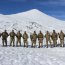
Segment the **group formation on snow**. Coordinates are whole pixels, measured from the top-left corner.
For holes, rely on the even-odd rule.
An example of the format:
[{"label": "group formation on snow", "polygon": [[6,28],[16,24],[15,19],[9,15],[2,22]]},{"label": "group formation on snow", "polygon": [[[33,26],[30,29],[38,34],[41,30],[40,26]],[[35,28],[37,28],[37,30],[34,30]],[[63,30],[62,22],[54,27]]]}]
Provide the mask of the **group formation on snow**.
[{"label": "group formation on snow", "polygon": [[[37,39],[38,39],[39,44],[39,48],[43,47],[43,42],[45,37],[46,39],[46,47],[48,48],[50,42],[50,45],[51,49],[53,47],[57,47],[57,41],[59,37],[60,41],[60,47],[64,47],[64,39],[65,35],[61,29],[60,33],[56,33],[56,31],[54,29],[51,35],[48,30],[45,35],[40,31],[39,34],[36,34],[36,31],[32,32],[34,33],[30,35],[30,39],[32,44],[31,43],[31,47],[35,47],[34,48],[36,47]],[[21,47],[21,38],[23,38],[24,47],[28,47],[28,39],[29,37],[26,31],[25,31],[23,35],[22,35],[20,31],[19,30],[16,34],[14,31],[15,30],[11,30],[13,31],[8,34],[6,30],[4,32],[0,33],[0,37],[2,37],[2,44],[3,46],[7,46],[7,39],[9,35],[10,37],[10,46],[14,46],[12,47],[17,46],[18,46],[18,42]],[[17,39],[16,42],[16,46],[15,43],[15,35]],[[53,43],[51,41],[52,39]]]}]

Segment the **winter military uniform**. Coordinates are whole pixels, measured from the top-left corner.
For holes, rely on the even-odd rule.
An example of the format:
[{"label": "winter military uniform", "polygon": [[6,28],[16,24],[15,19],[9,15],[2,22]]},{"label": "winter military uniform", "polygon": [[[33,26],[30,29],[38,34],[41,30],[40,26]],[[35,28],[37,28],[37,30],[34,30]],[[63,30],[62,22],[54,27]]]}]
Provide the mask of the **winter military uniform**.
[{"label": "winter military uniform", "polygon": [[16,45],[17,47],[19,42],[21,47],[21,39],[22,35],[19,30],[17,34],[16,33],[17,40]]},{"label": "winter military uniform", "polygon": [[[1,37],[2,35],[2,40],[3,46],[7,46],[7,42],[8,32],[7,34],[6,29],[3,33],[2,31]],[[5,44],[4,45],[4,43],[5,43]]]},{"label": "winter military uniform", "polygon": [[44,36],[42,32],[40,30],[40,33],[38,35],[39,46],[40,47],[38,48],[43,47],[43,40]]},{"label": "winter military uniform", "polygon": [[10,46],[12,46],[12,42],[13,42],[13,46],[15,46],[14,41],[15,43],[15,37],[16,35],[13,29],[12,32],[10,32],[9,36],[10,34]]},{"label": "winter military uniform", "polygon": [[23,35],[24,47],[28,47],[28,40],[27,42],[28,38],[28,33],[27,35],[26,30]]},{"label": "winter military uniform", "polygon": [[46,40],[46,44],[48,49],[48,42],[49,42],[51,47],[52,47],[50,38],[51,36],[49,32],[47,31],[46,35],[45,33]]},{"label": "winter military uniform", "polygon": [[35,31],[34,32],[31,36],[32,46],[30,47],[35,47],[36,45],[37,35]]},{"label": "winter military uniform", "polygon": [[62,47],[63,46],[64,48],[64,33],[61,31],[59,35],[60,41],[60,47]]},{"label": "winter military uniform", "polygon": [[56,32],[55,31],[54,29],[51,37],[53,41],[54,47],[58,46],[57,45],[57,42],[58,36]]}]

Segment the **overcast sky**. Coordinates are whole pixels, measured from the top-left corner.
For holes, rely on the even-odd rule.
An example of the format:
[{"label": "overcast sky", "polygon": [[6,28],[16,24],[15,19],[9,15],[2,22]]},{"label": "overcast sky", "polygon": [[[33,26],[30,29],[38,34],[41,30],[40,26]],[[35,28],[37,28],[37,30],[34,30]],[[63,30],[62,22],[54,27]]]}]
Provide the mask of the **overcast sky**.
[{"label": "overcast sky", "polygon": [[13,14],[25,11],[32,9],[35,9],[33,8],[38,9],[43,12],[51,16],[53,16],[59,19],[64,20],[65,20],[65,0],[0,0],[0,13],[3,14]]}]

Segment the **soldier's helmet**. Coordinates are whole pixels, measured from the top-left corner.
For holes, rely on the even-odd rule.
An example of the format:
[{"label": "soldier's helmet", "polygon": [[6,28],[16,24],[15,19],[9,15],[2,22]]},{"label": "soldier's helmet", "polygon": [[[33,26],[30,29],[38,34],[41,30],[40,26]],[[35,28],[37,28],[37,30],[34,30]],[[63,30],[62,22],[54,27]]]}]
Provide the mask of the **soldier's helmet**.
[{"label": "soldier's helmet", "polygon": [[47,33],[49,33],[48,30]]},{"label": "soldier's helmet", "polygon": [[40,33],[43,33],[41,31],[40,29]]},{"label": "soldier's helmet", "polygon": [[63,32],[61,29],[61,34]]},{"label": "soldier's helmet", "polygon": [[5,33],[7,30],[4,30]]},{"label": "soldier's helmet", "polygon": [[26,31],[24,31],[24,34],[26,34]]},{"label": "soldier's helmet", "polygon": [[55,30],[52,31],[55,33]]},{"label": "soldier's helmet", "polygon": [[33,32],[36,34],[36,31]]},{"label": "soldier's helmet", "polygon": [[20,31],[17,32],[20,33]]},{"label": "soldier's helmet", "polygon": [[14,30],[11,31],[14,32]]}]

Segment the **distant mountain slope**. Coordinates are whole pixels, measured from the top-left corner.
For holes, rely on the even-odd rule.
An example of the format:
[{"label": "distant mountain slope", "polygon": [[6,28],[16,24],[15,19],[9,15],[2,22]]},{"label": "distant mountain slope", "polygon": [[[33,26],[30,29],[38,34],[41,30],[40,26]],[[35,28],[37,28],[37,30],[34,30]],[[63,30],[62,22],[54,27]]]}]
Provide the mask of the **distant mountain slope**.
[{"label": "distant mountain slope", "polygon": [[57,31],[63,30],[65,33],[65,22],[52,17],[47,15],[36,9],[33,9],[25,12],[24,12],[16,14],[8,15],[1,15],[0,13],[0,29],[1,31],[5,29],[8,29],[6,30],[11,31],[13,29],[16,31],[20,30],[20,31],[24,32],[22,31],[26,31],[30,33],[34,31],[35,29],[38,33],[39,30],[43,30],[41,31],[46,32],[48,29],[50,32],[54,29]]}]

